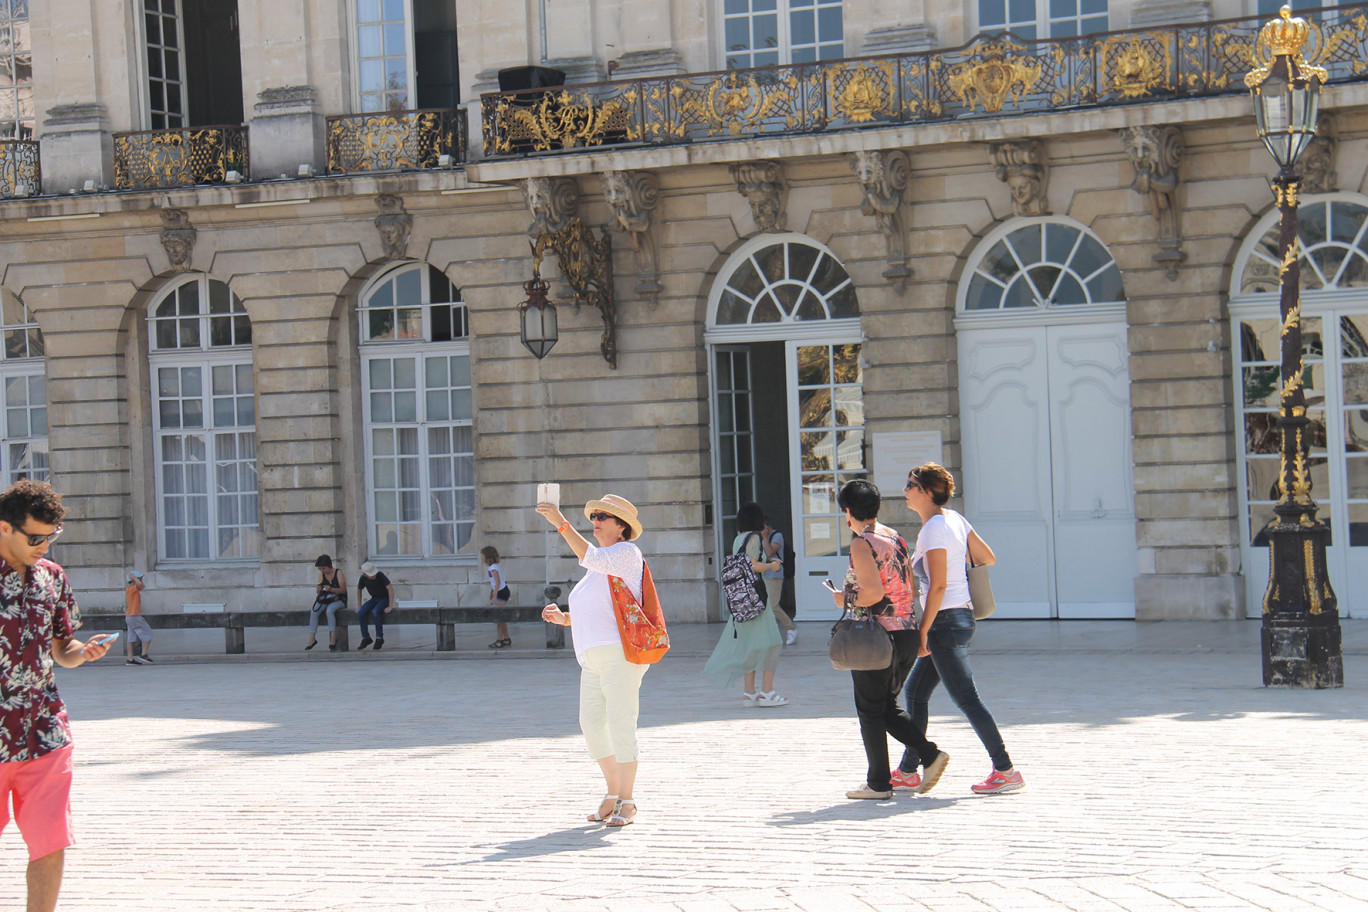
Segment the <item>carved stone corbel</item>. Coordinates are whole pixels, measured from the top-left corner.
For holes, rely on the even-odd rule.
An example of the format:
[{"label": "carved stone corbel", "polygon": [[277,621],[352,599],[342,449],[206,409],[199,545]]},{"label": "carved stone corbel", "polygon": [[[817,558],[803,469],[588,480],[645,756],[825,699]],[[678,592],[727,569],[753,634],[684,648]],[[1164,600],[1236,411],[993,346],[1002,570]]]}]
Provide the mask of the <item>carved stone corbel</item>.
[{"label": "carved stone corbel", "polygon": [[663,289],[660,280],[658,262],[658,243],[654,226],[654,213],[659,197],[659,181],[651,173],[636,171],[608,171],[599,175],[605,197],[613,212],[613,227],[627,235],[636,258],[638,277],[636,292],[655,306]]},{"label": "carved stone corbel", "polygon": [[1017,216],[1038,216],[1049,215],[1048,202],[1048,160],[1041,142],[1034,140],[1025,142],[1009,142],[995,143],[990,146],[990,154],[997,177],[1009,185],[1013,213]]},{"label": "carved stone corbel", "polygon": [[376,206],[380,213],[373,221],[380,235],[384,249],[385,256],[390,259],[404,259],[407,255],[407,247],[412,229],[413,217],[406,212],[402,197],[392,194],[381,194],[376,197]]},{"label": "carved stone corbel", "polygon": [[1318,118],[1317,134],[1308,145],[1299,161],[1299,169],[1302,174],[1301,193],[1328,193],[1338,191],[1338,177],[1335,167],[1337,152],[1336,126],[1333,114],[1321,113]]},{"label": "carved stone corbel", "polygon": [[882,274],[901,293],[913,272],[907,264],[905,233],[901,210],[904,190],[909,181],[910,167],[907,153],[897,150],[887,151],[861,151],[850,153],[848,158],[851,169],[860,184],[864,194],[861,210],[863,214],[875,217],[886,242],[888,268]]},{"label": "carved stone corbel", "polygon": [[730,165],[730,171],[740,193],[750,204],[757,233],[774,233],[787,231],[784,199],[786,187],[780,163],[773,161],[758,161]]},{"label": "carved stone corbel", "polygon": [[1181,131],[1176,126],[1132,126],[1119,131],[1123,147],[1135,173],[1131,188],[1146,199],[1147,205],[1158,226],[1157,239],[1159,250],[1152,258],[1155,262],[1166,267],[1166,277],[1176,281],[1179,267],[1187,255],[1181,250],[1176,193],[1179,183],[1178,170],[1184,154],[1184,146]]},{"label": "carved stone corbel", "polygon": [[544,235],[563,230],[569,222],[577,216],[579,199],[578,186],[574,178],[558,177],[534,177],[521,182],[525,202],[533,220],[526,233],[534,242]]},{"label": "carved stone corbel", "polygon": [[192,225],[187,212],[177,209],[163,209],[160,213],[163,228],[160,233],[160,241],[168,257],[172,272],[183,273],[190,269],[193,250],[197,237],[197,232]]}]

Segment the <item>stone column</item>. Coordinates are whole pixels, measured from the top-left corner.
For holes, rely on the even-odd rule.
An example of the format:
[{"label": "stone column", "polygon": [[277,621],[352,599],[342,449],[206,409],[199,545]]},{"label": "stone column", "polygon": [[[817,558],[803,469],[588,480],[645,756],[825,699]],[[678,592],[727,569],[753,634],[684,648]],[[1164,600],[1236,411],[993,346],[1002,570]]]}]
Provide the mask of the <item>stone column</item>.
[{"label": "stone column", "polygon": [[252,178],[265,180],[283,174],[295,176],[303,163],[321,172],[326,168],[323,148],[324,122],[312,78],[308,45],[311,36],[304,4],[267,3],[257,0],[239,3],[240,45],[243,68],[244,110],[250,111],[248,122]]},{"label": "stone column", "polygon": [[654,0],[624,0],[621,4],[620,46],[612,74],[613,78],[628,79],[679,74],[683,70],[682,61],[674,46],[671,5]]}]

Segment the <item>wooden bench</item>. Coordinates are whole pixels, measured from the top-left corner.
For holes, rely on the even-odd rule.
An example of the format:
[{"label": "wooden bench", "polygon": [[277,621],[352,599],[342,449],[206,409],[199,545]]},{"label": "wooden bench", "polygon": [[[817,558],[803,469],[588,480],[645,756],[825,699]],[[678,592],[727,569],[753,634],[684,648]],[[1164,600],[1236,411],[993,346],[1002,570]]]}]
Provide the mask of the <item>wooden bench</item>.
[{"label": "wooden bench", "polygon": [[[437,607],[431,602],[419,602],[410,606],[402,605],[384,617],[384,625],[435,625],[438,651],[455,651],[455,625],[469,623],[520,623],[541,622],[542,606],[503,606],[487,605],[452,608]],[[203,611],[145,615],[153,629],[224,629],[226,654],[245,654],[245,629],[255,627],[308,627],[309,610],[288,611]],[[81,633],[123,630],[127,627],[124,613],[82,612]],[[347,608],[337,612],[339,651],[349,651],[348,628],[359,623],[356,610]],[[546,624],[546,649],[562,649],[565,644],[564,627]]]}]

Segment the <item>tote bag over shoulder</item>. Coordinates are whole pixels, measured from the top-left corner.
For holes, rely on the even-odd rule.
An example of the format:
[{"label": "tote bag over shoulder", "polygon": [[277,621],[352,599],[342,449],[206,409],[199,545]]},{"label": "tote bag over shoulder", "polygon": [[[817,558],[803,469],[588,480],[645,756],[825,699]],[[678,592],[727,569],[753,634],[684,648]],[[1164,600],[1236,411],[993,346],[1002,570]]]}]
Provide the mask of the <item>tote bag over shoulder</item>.
[{"label": "tote bag over shoulder", "polygon": [[649,567],[643,561],[642,598],[639,603],[626,583],[621,577],[609,576],[610,590],[625,657],[629,663],[645,665],[657,663],[669,649],[669,637]]}]

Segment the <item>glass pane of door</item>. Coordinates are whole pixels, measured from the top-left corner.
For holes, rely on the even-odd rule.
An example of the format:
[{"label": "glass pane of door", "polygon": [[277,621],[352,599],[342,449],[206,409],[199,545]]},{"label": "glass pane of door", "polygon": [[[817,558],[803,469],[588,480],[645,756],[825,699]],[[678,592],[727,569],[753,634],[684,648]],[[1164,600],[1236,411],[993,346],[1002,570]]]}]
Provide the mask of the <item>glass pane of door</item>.
[{"label": "glass pane of door", "polygon": [[739,506],[755,499],[755,480],[754,437],[752,419],[752,385],[750,355],[745,348],[717,348],[715,352],[715,424],[717,436],[717,474],[720,497],[720,515],[718,519],[724,553],[729,553],[730,544],[735,532],[734,520]]},{"label": "glass pane of door", "polygon": [[794,510],[794,544],[797,561],[795,594],[803,617],[805,603],[810,603],[812,613],[820,617],[834,610],[826,593],[811,580],[828,576],[839,580],[844,574],[848,558],[849,531],[836,501],[840,488],[852,479],[866,477],[860,343],[810,345],[789,342],[791,452],[797,455],[794,476],[798,480]]}]

